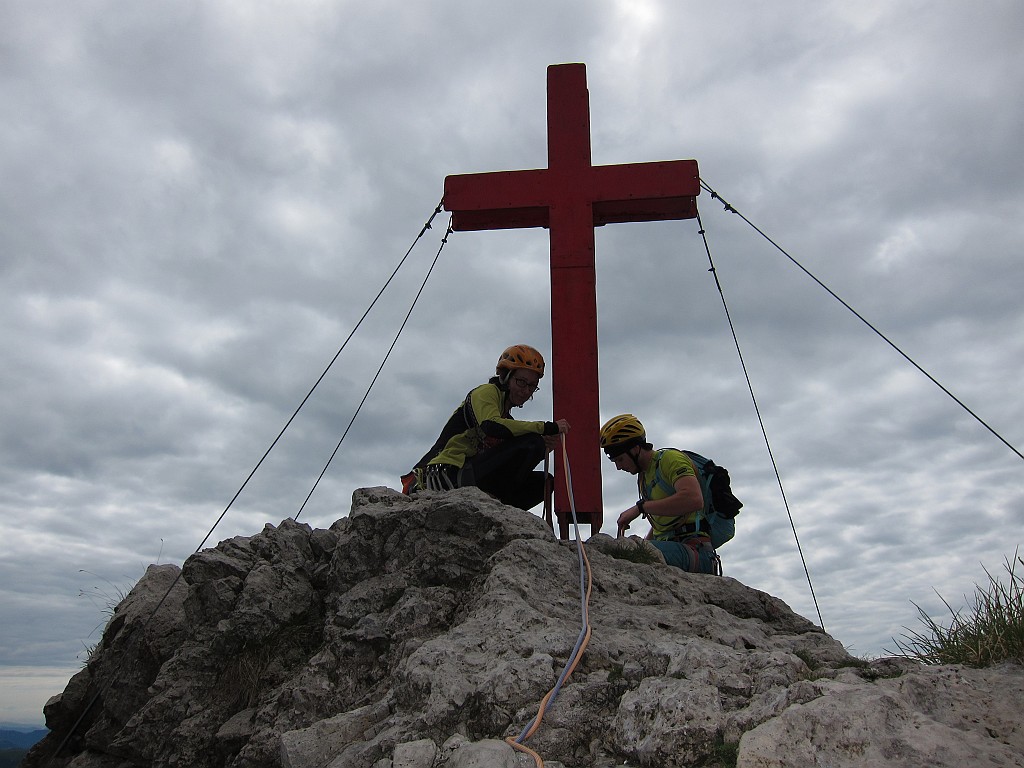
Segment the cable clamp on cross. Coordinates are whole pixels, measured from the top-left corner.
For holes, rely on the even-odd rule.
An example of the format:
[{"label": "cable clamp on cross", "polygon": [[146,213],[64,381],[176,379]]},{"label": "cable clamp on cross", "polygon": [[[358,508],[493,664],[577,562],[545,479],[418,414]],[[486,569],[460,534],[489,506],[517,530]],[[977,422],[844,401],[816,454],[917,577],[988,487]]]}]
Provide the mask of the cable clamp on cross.
[{"label": "cable clamp on cross", "polygon": [[701,188],[705,189],[709,193],[713,200],[720,200],[722,203],[724,208],[727,212],[738,213],[729,202],[723,198],[714,190],[701,179],[700,184]]},{"label": "cable clamp on cross", "polygon": [[443,197],[433,212],[424,225],[417,238],[422,237],[426,231],[432,228],[432,220],[443,210]]}]

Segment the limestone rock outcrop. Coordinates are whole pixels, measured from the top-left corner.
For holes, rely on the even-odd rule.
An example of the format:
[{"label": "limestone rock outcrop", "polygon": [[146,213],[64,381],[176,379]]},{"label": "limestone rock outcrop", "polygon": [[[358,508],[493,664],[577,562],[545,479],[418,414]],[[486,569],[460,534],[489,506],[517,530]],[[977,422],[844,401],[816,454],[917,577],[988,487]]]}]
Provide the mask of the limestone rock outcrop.
[{"label": "limestone rock outcrop", "polygon": [[[511,768],[536,764],[502,740],[521,734],[558,678],[582,632],[581,565],[575,542],[559,542],[539,517],[499,503],[475,489],[408,497],[384,487],[356,491],[351,512],[325,531],[287,520],[250,537],[237,537],[191,556],[182,566],[152,566],[115,611],[89,664],[44,708],[51,734],[29,754],[24,766],[243,768]],[[618,542],[600,534],[586,544],[593,577],[588,613],[592,634],[580,661],[526,744],[553,767],[736,765],[740,767],[1024,765],[1024,670],[1012,665],[986,670],[922,666],[899,658],[866,662],[849,656],[840,644],[777,599],[726,577],[687,574],[658,562],[633,562],[654,549],[637,540]]]}]

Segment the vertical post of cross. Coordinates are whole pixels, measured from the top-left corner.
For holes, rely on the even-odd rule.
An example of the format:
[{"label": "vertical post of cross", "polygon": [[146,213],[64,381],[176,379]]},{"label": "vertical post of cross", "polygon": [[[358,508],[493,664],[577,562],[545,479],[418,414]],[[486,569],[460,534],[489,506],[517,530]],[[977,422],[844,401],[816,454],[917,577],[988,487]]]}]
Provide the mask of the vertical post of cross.
[{"label": "vertical post of cross", "polygon": [[[602,525],[601,456],[599,445],[599,395],[595,247],[592,201],[577,191],[590,186],[591,152],[589,96],[584,65],[548,68],[547,125],[549,182],[554,193],[549,210],[553,392],[554,414],[568,420],[572,428],[570,434],[573,495],[577,519],[597,531]],[[562,538],[567,538],[571,511],[562,480],[556,483],[555,509]]]}]

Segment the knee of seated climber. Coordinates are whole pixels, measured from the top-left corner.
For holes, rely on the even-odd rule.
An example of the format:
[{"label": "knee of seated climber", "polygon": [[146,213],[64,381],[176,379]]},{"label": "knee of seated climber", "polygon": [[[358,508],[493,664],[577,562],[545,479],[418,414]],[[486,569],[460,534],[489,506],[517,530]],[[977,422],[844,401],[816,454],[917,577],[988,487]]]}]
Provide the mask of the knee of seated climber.
[{"label": "knee of seated climber", "polygon": [[[698,553],[694,553],[693,549],[679,542],[671,541],[661,541],[653,540],[649,542],[661,551],[665,558],[667,564],[681,569],[688,572],[696,572],[710,574],[714,572],[713,555],[713,550],[707,547],[701,547]],[[692,567],[692,559],[695,555],[698,559],[696,571]]]}]

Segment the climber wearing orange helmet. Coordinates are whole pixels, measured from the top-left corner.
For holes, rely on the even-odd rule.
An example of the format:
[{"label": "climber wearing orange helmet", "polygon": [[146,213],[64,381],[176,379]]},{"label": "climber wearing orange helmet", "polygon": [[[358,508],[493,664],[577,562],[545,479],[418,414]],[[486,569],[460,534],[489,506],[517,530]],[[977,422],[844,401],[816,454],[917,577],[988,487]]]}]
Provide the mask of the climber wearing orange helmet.
[{"label": "climber wearing orange helmet", "polygon": [[543,501],[548,479],[544,472],[533,470],[554,445],[553,437],[569,431],[569,423],[563,419],[552,422],[514,420],[510,408],[523,406],[533,396],[545,371],[544,358],[535,348],[525,345],[513,345],[503,351],[497,363],[494,378],[470,391],[448,420],[435,443],[403,480],[404,491],[410,492],[414,489],[443,490],[475,485],[507,504],[527,510]]}]

